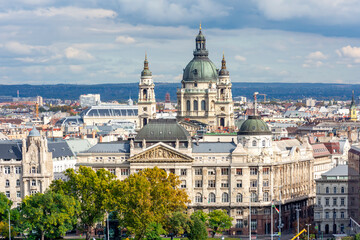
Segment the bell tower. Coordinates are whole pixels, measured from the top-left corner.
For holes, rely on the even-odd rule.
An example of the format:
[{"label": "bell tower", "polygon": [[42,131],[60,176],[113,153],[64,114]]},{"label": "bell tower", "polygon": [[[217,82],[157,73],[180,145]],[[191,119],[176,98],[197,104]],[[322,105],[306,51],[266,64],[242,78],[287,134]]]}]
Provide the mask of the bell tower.
[{"label": "bell tower", "polygon": [[232,86],[229,75],[229,71],[226,68],[226,61],[223,53],[222,66],[220,72],[219,70],[219,75],[217,85],[216,117],[217,125],[219,127],[226,127],[230,128],[234,127],[234,111],[233,106],[232,93],[231,88]]},{"label": "bell tower", "polygon": [[147,59],[147,55],[145,53],[144,67],[142,72],[141,73],[141,77],[139,85],[138,108],[138,115],[139,119],[138,128],[140,129],[146,125],[149,121],[149,119],[155,119],[156,117],[156,102],[155,98],[154,85],[151,72],[149,69],[149,64]]},{"label": "bell tower", "polygon": [[350,120],[353,121],[357,121],[357,116],[356,105],[354,99],[354,91],[352,91],[352,103],[351,101],[349,112],[350,110]]}]

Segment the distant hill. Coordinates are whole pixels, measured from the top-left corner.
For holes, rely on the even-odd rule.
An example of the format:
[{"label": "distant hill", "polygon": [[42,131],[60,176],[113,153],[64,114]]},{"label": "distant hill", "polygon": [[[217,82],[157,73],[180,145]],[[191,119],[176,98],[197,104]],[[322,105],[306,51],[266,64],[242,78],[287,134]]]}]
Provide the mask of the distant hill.
[{"label": "distant hill", "polygon": [[[332,99],[339,100],[347,100],[351,99],[352,90],[354,90],[356,96],[360,95],[360,84],[331,84],[309,83],[247,83],[233,82],[232,87],[233,97],[240,96],[245,96],[251,99],[254,92],[267,94],[267,99],[301,99],[307,97],[312,97],[321,100],[328,100]],[[85,94],[94,93],[101,94],[101,101],[118,100],[127,100],[131,94],[132,99],[137,100],[138,96],[138,83],[123,83],[121,84],[108,84],[86,85],[63,84],[51,85],[0,85],[0,96],[16,96],[18,89],[21,97],[31,97],[39,95],[45,98],[73,99],[79,99],[80,94]],[[155,83],[156,100],[163,101],[167,92],[170,92],[171,100],[176,101],[176,89],[180,87],[180,83]]]}]

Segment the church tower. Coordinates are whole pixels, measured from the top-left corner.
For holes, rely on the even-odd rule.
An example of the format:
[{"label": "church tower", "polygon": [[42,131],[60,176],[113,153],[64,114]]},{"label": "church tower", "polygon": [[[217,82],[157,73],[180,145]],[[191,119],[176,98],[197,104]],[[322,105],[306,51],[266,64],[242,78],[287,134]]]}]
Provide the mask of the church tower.
[{"label": "church tower", "polygon": [[224,127],[232,128],[234,125],[234,111],[233,106],[232,93],[231,88],[232,86],[229,75],[229,71],[226,68],[226,61],[223,53],[222,66],[219,72],[219,78],[217,84],[217,89],[216,114],[217,126]]},{"label": "church tower", "polygon": [[140,129],[146,125],[148,123],[149,119],[155,119],[156,117],[156,102],[155,98],[154,85],[151,72],[149,69],[149,64],[147,59],[147,55],[145,54],[144,68],[142,72],[141,73],[141,77],[139,85],[138,109],[138,115],[139,119],[138,128]]},{"label": "church tower", "polygon": [[352,100],[351,102],[349,112],[350,110],[350,120],[353,121],[357,121],[357,117],[356,106],[354,99],[354,91],[352,91]]}]

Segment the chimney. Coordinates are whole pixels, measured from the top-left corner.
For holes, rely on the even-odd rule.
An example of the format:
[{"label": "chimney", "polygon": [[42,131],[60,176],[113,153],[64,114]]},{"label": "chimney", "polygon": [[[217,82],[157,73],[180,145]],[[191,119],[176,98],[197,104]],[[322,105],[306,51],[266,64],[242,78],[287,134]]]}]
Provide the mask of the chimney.
[{"label": "chimney", "polygon": [[99,142],[102,143],[103,141],[103,136],[100,135],[99,138]]}]

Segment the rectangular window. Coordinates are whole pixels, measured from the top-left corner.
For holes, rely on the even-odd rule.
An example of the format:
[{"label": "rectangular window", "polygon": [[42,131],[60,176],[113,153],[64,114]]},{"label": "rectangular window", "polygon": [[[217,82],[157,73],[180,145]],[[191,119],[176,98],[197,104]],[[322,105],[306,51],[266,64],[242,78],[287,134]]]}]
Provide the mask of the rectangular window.
[{"label": "rectangular window", "polygon": [[328,219],[329,217],[329,212],[325,212],[325,218]]},{"label": "rectangular window", "polygon": [[9,198],[10,198],[10,191],[6,191],[6,197]]},{"label": "rectangular window", "polygon": [[115,173],[115,169],[108,169],[110,173],[115,174],[113,175],[117,175]]},{"label": "rectangular window", "polygon": [[16,186],[20,186],[20,180],[18,178],[16,181]]},{"label": "rectangular window", "polygon": [[325,206],[329,206],[330,205],[329,202],[329,198],[326,198],[325,201]]},{"label": "rectangular window", "polygon": [[263,187],[269,187],[269,180],[264,180],[263,183]]},{"label": "rectangular window", "polygon": [[318,205],[321,205],[321,198],[319,196],[318,201]]},{"label": "rectangular window", "polygon": [[341,198],[341,206],[345,206],[345,198]]},{"label": "rectangular window", "polygon": [[257,180],[251,180],[250,183],[250,187],[257,187]]},{"label": "rectangular window", "polygon": [[10,174],[10,167],[4,167],[4,173],[6,174]]},{"label": "rectangular window", "polygon": [[257,175],[258,173],[258,169],[253,167],[251,168],[250,169],[250,175]]},{"label": "rectangular window", "polygon": [[243,211],[240,209],[239,208],[236,212],[237,215],[243,215]]},{"label": "rectangular window", "polygon": [[196,168],[195,171],[195,175],[202,175],[202,168]]},{"label": "rectangular window", "polygon": [[21,192],[19,191],[17,191],[17,197],[20,198],[21,198]]},{"label": "rectangular window", "polygon": [[255,219],[256,220],[252,219],[251,222],[251,230],[256,230],[257,228],[257,220]]},{"label": "rectangular window", "polygon": [[8,187],[10,186],[10,181],[8,180],[5,181],[5,186]]},{"label": "rectangular window", "polygon": [[181,183],[180,187],[182,188],[186,188],[186,180],[182,180]]},{"label": "rectangular window", "polygon": [[33,195],[37,193],[37,191],[36,190],[32,190],[31,193],[31,195]]},{"label": "rectangular window", "polygon": [[175,169],[170,169],[169,172],[173,174],[175,174]]},{"label": "rectangular window", "polygon": [[121,169],[121,175],[124,176],[128,176],[129,174],[129,169],[125,168]]},{"label": "rectangular window", "polygon": [[237,168],[236,171],[236,175],[243,175],[242,172],[242,168]]},{"label": "rectangular window", "polygon": [[215,180],[209,180],[208,183],[208,187],[211,188],[215,188],[216,187]]},{"label": "rectangular window", "polygon": [[202,186],[202,180],[195,180],[195,187],[197,188],[201,188]]},{"label": "rectangular window", "polygon": [[215,175],[215,170],[213,169],[209,169],[208,171],[208,175]]},{"label": "rectangular window", "polygon": [[21,167],[16,167],[15,170],[16,174],[21,174]]},{"label": "rectangular window", "polygon": [[229,168],[221,168],[221,175],[229,175]]},{"label": "rectangular window", "polygon": [[341,218],[344,219],[345,217],[345,216],[344,212],[341,212]]},{"label": "rectangular window", "polygon": [[181,172],[180,172],[182,176],[186,176],[187,174],[187,169],[181,169]]},{"label": "rectangular window", "polygon": [[270,168],[263,168],[263,175],[269,175],[270,171]]},{"label": "rectangular window", "polygon": [[336,206],[337,204],[337,198],[333,198],[333,206]]},{"label": "rectangular window", "polygon": [[229,186],[229,185],[228,181],[222,181],[221,183],[221,187],[224,188],[228,188]]},{"label": "rectangular window", "polygon": [[242,180],[237,180],[237,186],[236,184],[237,188],[242,188]]},{"label": "rectangular window", "polygon": [[36,180],[32,180],[32,186],[36,186]]},{"label": "rectangular window", "polygon": [[241,219],[237,219],[236,222],[236,228],[243,228],[243,220]]}]

